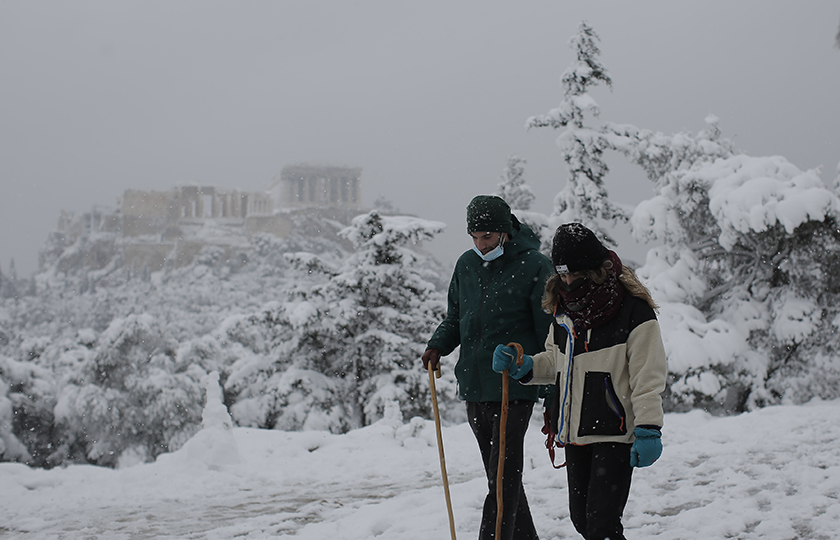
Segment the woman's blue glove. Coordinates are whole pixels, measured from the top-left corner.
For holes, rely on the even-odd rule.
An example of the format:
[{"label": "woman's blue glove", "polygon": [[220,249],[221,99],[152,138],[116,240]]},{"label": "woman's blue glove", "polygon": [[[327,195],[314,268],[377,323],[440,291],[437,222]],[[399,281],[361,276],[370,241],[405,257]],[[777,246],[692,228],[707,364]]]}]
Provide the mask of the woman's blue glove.
[{"label": "woman's blue glove", "polygon": [[633,467],[646,467],[652,465],[660,456],[662,452],[661,433],[658,429],[653,429],[638,427],[634,429],[635,440],[631,448],[630,465]]},{"label": "woman's blue glove", "polygon": [[492,366],[493,370],[501,374],[506,368],[510,376],[514,379],[519,380],[533,369],[533,361],[531,356],[527,355],[523,355],[523,362],[521,366],[516,365],[517,352],[515,348],[499,344],[494,351]]}]

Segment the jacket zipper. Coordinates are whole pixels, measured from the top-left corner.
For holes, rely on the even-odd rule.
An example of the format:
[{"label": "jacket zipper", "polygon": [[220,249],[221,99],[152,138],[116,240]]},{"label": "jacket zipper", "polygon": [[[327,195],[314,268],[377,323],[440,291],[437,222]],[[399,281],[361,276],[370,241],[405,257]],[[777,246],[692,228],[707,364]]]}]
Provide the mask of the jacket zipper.
[{"label": "jacket zipper", "polygon": [[492,280],[495,274],[495,266],[491,266],[491,271],[483,290],[478,312],[478,339],[474,354],[474,364],[478,382],[480,400],[484,398],[484,392],[479,361],[479,355],[481,344],[483,340],[482,323],[483,306],[487,297]]},{"label": "jacket zipper", "polygon": [[605,391],[608,398],[608,405],[611,410],[621,422],[620,427],[621,431],[625,431],[625,419],[622,414],[617,395],[615,395],[614,390],[611,385],[609,376],[604,378]]}]

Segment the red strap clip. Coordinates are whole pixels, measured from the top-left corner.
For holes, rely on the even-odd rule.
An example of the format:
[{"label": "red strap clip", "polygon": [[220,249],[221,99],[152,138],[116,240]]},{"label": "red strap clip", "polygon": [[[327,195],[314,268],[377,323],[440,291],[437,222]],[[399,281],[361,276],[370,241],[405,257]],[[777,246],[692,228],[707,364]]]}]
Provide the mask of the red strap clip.
[{"label": "red strap clip", "polygon": [[566,461],[559,465],[556,465],[555,460],[555,447],[564,447],[556,442],[556,435],[550,430],[551,418],[550,411],[546,410],[544,412],[544,425],[540,431],[547,436],[545,444],[554,469],[558,469],[562,468],[566,465]]}]

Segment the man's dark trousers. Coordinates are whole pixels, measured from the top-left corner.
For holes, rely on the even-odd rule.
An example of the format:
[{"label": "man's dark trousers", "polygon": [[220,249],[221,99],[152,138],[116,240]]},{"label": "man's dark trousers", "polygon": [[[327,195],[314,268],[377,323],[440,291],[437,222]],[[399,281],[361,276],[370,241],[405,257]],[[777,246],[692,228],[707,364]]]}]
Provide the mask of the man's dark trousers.
[{"label": "man's dark trousers", "polygon": [[[503,518],[501,538],[496,540],[537,540],[538,536],[535,529],[522,483],[524,437],[528,427],[535,402],[528,400],[516,400],[509,403],[506,427],[506,452],[503,479]],[[496,525],[496,480],[498,464],[499,434],[501,402],[467,402],[467,411],[470,425],[478,442],[488,481],[488,494],[485,500],[479,535],[479,540],[489,540],[494,538]]]}]

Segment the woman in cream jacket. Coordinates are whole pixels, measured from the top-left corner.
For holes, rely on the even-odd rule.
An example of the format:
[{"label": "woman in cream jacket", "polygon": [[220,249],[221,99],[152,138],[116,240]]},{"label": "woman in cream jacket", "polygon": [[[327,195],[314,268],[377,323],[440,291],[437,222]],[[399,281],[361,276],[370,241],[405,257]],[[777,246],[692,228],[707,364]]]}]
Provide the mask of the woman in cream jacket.
[{"label": "woman in cream jacket", "polygon": [[587,540],[624,539],[621,518],[629,493],[633,468],[649,466],[660,456],[663,415],[661,395],[665,388],[666,360],[654,303],[649,292],[630,269],[623,266],[618,256],[604,246],[590,230],[577,222],[560,226],[553,240],[552,261],[557,273],[546,282],[543,307],[555,315],[542,353],[524,357],[521,367],[514,362],[516,354],[512,347],[499,345],[494,353],[494,369],[501,372],[508,368],[510,376],[524,384],[555,384],[555,400],[549,428],[565,451],[569,490],[570,515],[575,527]]}]

